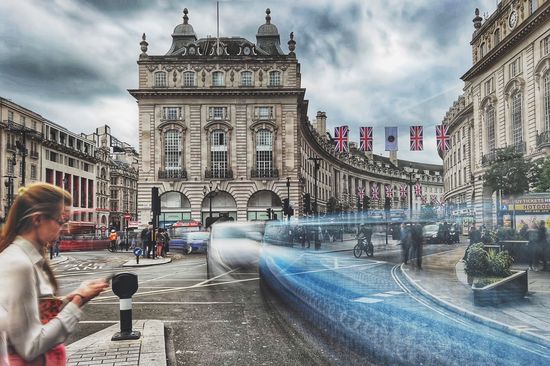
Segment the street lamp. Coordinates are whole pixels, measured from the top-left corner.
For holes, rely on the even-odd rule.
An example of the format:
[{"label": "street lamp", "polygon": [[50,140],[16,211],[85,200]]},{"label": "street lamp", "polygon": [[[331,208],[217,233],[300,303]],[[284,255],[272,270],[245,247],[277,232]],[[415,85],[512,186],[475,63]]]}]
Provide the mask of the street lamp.
[{"label": "street lamp", "polygon": [[409,167],[410,168],[409,175],[409,207],[410,221],[412,221],[413,217],[412,213],[413,199],[413,184],[412,179],[414,172],[411,164]]},{"label": "street lamp", "polygon": [[211,180],[208,186],[208,190],[206,184],[203,188],[203,193],[205,197],[208,195],[209,201],[209,218],[206,223],[208,225],[205,225],[207,229],[211,224],[212,222],[212,197],[213,197],[218,193],[219,189],[217,184],[214,190],[213,187],[213,183]]},{"label": "street lamp", "polygon": [[318,157],[311,157],[307,159],[313,161],[314,161],[314,186],[315,202],[314,213],[316,217],[318,214],[318,191],[317,186],[318,172],[320,165],[320,163],[319,163],[322,159]]},{"label": "street lamp", "polygon": [[3,177],[8,179],[4,183],[7,189],[7,199],[4,216],[6,218],[13,202],[14,196],[14,179],[15,177],[13,173],[13,168],[16,164],[16,155],[17,154],[13,153],[12,159],[8,159],[12,167],[12,174],[10,174]]}]

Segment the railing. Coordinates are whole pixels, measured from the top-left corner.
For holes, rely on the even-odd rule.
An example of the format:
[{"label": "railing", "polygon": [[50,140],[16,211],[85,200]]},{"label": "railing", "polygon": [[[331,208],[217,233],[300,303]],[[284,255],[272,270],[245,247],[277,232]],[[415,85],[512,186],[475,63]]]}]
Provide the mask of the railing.
[{"label": "railing", "polygon": [[252,169],[251,172],[251,178],[279,178],[278,169]]},{"label": "railing", "polygon": [[162,180],[166,179],[170,180],[186,180],[187,178],[187,174],[186,170],[182,169],[169,169],[165,170],[159,170],[158,173],[158,179]]},{"label": "railing", "polygon": [[537,135],[536,141],[536,145],[538,149],[542,148],[543,147],[550,146],[550,131],[544,131]]},{"label": "railing", "polygon": [[516,144],[507,148],[502,148],[494,149],[488,153],[483,155],[482,156],[481,163],[482,161],[482,166],[486,166],[489,165],[495,161],[500,152],[506,149],[510,149],[514,152],[524,154],[526,151],[526,142],[523,141]]},{"label": "railing", "polygon": [[6,149],[9,151],[16,152],[16,146],[13,144],[8,143],[6,146]]},{"label": "railing", "polygon": [[205,178],[208,179],[214,178],[221,179],[233,179],[233,172],[231,169],[227,169],[215,170],[213,171],[209,169],[205,169]]}]

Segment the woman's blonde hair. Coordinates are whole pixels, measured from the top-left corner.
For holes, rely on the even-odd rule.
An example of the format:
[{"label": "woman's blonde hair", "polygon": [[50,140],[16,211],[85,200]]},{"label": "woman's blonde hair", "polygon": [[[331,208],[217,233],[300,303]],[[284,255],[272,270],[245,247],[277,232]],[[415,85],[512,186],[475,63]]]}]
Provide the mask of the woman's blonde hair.
[{"label": "woman's blonde hair", "polygon": [[[18,194],[9,210],[5,224],[0,235],[0,252],[4,251],[14,240],[16,236],[27,232],[32,229],[33,225],[32,220],[33,216],[40,215],[49,218],[57,218],[62,212],[63,206],[70,206],[72,202],[72,197],[70,193],[59,187],[46,183],[35,183],[19,189]],[[55,289],[57,285],[50,267],[46,264],[46,270]]]}]

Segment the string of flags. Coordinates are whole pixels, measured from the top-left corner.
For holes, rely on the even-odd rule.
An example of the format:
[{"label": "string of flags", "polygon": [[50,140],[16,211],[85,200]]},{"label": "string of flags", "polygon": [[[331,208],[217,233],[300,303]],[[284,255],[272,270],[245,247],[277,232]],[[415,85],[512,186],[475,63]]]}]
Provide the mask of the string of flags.
[{"label": "string of flags", "polygon": [[[335,127],[334,133],[335,151],[339,153],[349,152],[349,127],[346,125],[344,126]],[[450,138],[448,126],[444,125],[435,125],[436,138],[436,143],[438,151],[448,151],[450,148]],[[417,126],[410,126],[410,151],[422,151],[423,147],[424,131],[423,126],[415,125]],[[359,149],[364,152],[373,152],[373,127],[360,127],[360,140]],[[385,151],[398,151],[398,127],[385,127]]]},{"label": "string of flags", "polygon": [[[443,198],[439,199],[437,195],[430,195],[422,194],[422,186],[418,180],[414,187],[415,193],[415,197],[420,198],[421,204],[426,205],[428,202],[428,197],[430,205],[444,206],[445,204]],[[370,194],[371,192],[370,198],[374,200],[380,200],[380,193],[379,188],[377,183],[371,186]],[[408,195],[408,186],[402,183],[399,187],[399,197],[404,200]],[[385,197],[390,198],[394,197],[394,192],[392,186],[389,184],[385,184],[384,189]],[[357,198],[362,202],[365,197],[367,192],[366,193],[365,187],[358,186],[357,189]],[[395,194],[397,194],[396,190]]]}]

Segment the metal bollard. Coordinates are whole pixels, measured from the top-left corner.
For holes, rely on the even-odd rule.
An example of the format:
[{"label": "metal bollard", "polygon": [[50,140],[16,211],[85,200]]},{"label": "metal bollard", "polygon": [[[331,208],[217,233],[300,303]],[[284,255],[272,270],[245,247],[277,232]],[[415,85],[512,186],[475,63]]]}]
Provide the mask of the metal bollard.
[{"label": "metal bollard", "polygon": [[136,257],[136,264],[139,264],[139,258],[142,254],[142,249],[140,248],[134,248],[133,252]]},{"label": "metal bollard", "polygon": [[138,288],[138,282],[137,275],[132,273],[119,273],[112,278],[112,290],[120,299],[120,331],[114,334],[111,340],[113,341],[126,340],[139,339],[141,335],[140,331],[132,331],[132,297],[136,292]]}]

